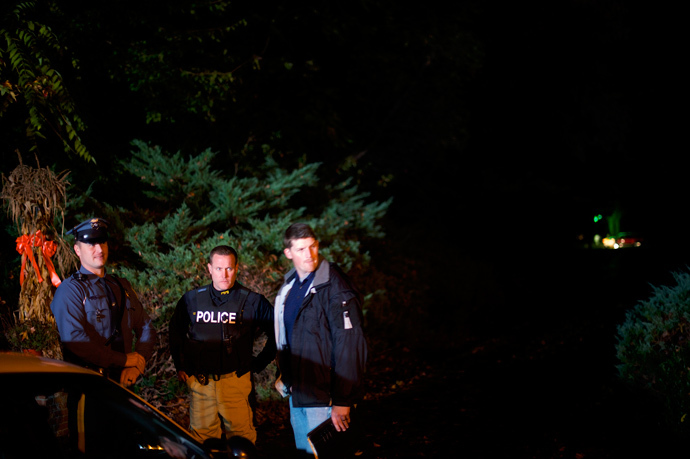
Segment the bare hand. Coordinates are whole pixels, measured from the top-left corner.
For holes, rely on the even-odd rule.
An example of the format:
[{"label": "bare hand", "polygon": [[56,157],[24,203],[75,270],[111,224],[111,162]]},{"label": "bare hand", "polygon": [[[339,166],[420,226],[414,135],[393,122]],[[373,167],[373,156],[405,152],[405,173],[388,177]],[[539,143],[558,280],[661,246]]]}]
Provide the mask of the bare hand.
[{"label": "bare hand", "polygon": [[189,377],[184,371],[179,371],[178,370],[177,375],[178,380],[184,383],[186,383],[186,382]]},{"label": "bare hand", "polygon": [[139,371],[136,367],[129,367],[123,369],[120,380],[120,384],[126,387],[128,387],[134,384],[141,373]]},{"label": "bare hand", "polygon": [[132,352],[127,354],[127,359],[125,365],[126,368],[135,367],[138,369],[139,373],[144,374],[146,362],[143,356],[136,352]]},{"label": "bare hand", "polygon": [[350,418],[350,406],[333,406],[331,412],[331,417],[332,421],[335,426],[337,431],[344,431],[349,428]]}]

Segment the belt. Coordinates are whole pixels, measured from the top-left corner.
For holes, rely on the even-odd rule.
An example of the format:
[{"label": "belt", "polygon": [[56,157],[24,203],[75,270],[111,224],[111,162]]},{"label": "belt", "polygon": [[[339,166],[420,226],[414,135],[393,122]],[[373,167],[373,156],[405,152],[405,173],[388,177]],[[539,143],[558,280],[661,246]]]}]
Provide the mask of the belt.
[{"label": "belt", "polygon": [[196,377],[198,382],[202,385],[207,385],[210,379],[212,379],[217,382],[218,381],[220,381],[223,376],[230,374],[235,373],[234,371],[222,374],[213,374],[211,373],[207,374],[199,373],[201,374],[196,374],[195,377]]}]

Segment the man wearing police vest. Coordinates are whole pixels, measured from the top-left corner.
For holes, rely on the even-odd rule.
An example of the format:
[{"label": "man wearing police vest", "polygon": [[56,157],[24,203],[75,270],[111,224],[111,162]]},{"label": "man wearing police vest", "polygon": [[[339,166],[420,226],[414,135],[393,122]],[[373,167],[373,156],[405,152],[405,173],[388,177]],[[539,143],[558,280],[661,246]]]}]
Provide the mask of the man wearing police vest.
[{"label": "man wearing police vest", "polygon": [[[219,246],[210,251],[208,269],[212,280],[211,284],[188,292],[178,301],[169,328],[170,351],[180,380],[188,385],[191,394],[190,407],[190,430],[202,442],[208,439],[237,436],[256,442],[256,432],[253,422],[253,414],[249,399],[252,388],[252,372],[260,372],[274,359],[276,350],[274,333],[272,329],[274,320],[273,307],[263,295],[253,292],[236,282],[238,263],[237,251],[228,246]],[[253,358],[253,341],[263,333],[267,334],[267,340],[262,351]]]}]

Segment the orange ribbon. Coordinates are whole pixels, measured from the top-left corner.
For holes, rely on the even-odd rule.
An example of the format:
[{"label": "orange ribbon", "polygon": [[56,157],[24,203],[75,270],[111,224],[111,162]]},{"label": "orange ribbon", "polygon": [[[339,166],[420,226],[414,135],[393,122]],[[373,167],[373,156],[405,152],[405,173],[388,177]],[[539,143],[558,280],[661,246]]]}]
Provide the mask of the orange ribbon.
[{"label": "orange ribbon", "polygon": [[52,284],[56,287],[60,286],[61,281],[55,270],[54,266],[50,258],[56,253],[57,247],[54,241],[46,240],[39,229],[34,235],[23,235],[16,239],[17,245],[16,249],[22,256],[22,263],[20,277],[20,285],[23,285],[26,267],[26,259],[28,258],[33,266],[39,282],[44,282],[34,257],[33,250],[34,247],[40,247],[45,264],[50,274]]},{"label": "orange ribbon", "polygon": [[45,264],[50,274],[51,278],[51,282],[53,286],[57,287],[61,284],[61,280],[57,274],[51,258],[56,253],[57,249],[57,245],[54,241],[50,240],[45,240],[42,246],[42,252]]},{"label": "orange ribbon", "polygon": [[23,285],[25,273],[26,262],[27,256],[32,264],[37,274],[39,282],[43,280],[40,274],[40,271],[37,265],[33,255],[32,245],[33,239],[27,235],[23,235],[16,239],[17,245],[16,249],[22,256],[22,261],[20,279],[20,285]]}]

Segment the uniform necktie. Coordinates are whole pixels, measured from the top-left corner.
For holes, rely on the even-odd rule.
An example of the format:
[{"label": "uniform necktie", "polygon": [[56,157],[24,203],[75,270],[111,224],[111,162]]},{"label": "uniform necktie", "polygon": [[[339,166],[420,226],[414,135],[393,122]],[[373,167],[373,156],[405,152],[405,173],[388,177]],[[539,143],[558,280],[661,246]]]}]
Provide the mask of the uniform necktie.
[{"label": "uniform necktie", "polygon": [[[118,319],[120,319],[119,308],[123,307],[117,304],[116,298],[104,276],[103,278],[99,278],[99,282],[107,297],[110,312],[111,322],[111,332],[114,332],[116,328]],[[112,349],[120,352],[124,352],[124,346],[121,335],[112,342]]]},{"label": "uniform necktie", "polygon": [[99,278],[99,283],[105,294],[108,300],[108,304],[110,308],[117,306],[115,300],[114,295],[112,291],[108,285],[105,279],[105,277],[101,278]]}]

